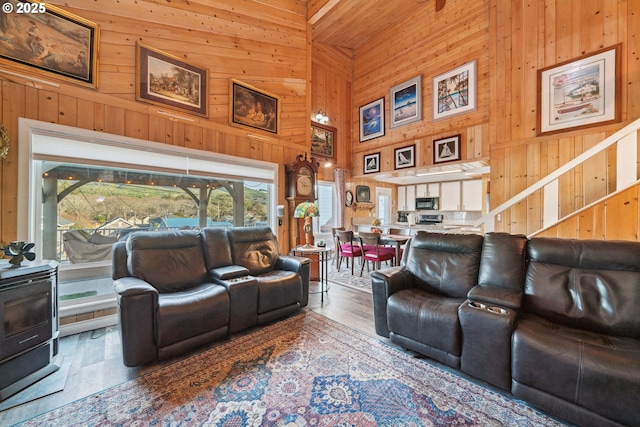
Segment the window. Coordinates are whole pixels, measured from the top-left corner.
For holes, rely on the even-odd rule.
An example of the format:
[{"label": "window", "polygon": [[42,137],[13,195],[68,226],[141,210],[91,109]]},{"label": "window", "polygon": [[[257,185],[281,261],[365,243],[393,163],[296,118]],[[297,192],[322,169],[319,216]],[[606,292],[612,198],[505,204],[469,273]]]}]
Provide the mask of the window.
[{"label": "window", "polygon": [[327,241],[327,231],[331,237],[331,228],[335,227],[336,209],[334,202],[336,200],[335,191],[335,183],[318,182],[318,201],[319,215],[316,221],[314,221],[314,234],[317,239],[323,239]]},{"label": "window", "polygon": [[111,267],[111,245],[131,231],[211,226],[218,227],[270,225],[275,231],[276,210],[277,164],[176,147],[20,118],[18,236],[27,236],[25,240],[36,243],[37,258],[55,259],[61,262],[59,293],[62,301],[74,303],[78,300],[114,298],[110,277]]}]

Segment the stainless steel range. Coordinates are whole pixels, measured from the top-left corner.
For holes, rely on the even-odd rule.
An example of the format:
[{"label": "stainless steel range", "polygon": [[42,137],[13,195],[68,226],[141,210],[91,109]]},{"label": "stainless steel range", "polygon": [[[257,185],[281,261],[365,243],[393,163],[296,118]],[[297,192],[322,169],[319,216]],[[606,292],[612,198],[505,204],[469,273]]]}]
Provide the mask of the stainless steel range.
[{"label": "stainless steel range", "polygon": [[420,214],[422,215],[417,215],[416,222],[417,225],[438,225],[442,223],[443,219],[443,215],[441,214]]}]

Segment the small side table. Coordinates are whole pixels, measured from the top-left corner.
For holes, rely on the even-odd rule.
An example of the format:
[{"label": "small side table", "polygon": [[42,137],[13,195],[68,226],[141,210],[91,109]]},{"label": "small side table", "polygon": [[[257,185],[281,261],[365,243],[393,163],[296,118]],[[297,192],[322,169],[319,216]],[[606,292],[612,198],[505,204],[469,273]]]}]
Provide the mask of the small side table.
[{"label": "small side table", "polygon": [[[306,248],[303,246],[299,246],[291,250],[291,255],[295,256],[308,257],[313,261],[311,262],[318,262],[319,266],[319,278],[321,298],[321,302],[323,302],[325,291],[327,294],[329,289],[328,280],[328,263],[332,249],[325,247],[319,247],[315,246],[310,248]],[[309,257],[312,254],[318,257]]]}]

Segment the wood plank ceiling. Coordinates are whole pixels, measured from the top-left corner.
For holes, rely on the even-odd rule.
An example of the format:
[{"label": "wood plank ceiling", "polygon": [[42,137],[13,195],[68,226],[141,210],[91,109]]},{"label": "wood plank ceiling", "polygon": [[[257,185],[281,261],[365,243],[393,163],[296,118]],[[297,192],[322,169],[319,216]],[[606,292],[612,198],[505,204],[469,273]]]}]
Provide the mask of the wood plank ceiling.
[{"label": "wood plank ceiling", "polygon": [[354,50],[360,48],[386,28],[400,23],[415,14],[417,10],[426,7],[444,7],[444,0],[307,0],[307,12],[308,20],[311,24],[313,41],[323,43],[337,47]]}]

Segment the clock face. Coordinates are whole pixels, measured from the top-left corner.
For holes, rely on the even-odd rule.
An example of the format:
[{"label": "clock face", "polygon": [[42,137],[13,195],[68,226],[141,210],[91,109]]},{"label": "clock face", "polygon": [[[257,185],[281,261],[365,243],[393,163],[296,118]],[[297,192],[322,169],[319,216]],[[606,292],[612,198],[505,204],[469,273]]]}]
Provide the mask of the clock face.
[{"label": "clock face", "polygon": [[297,190],[300,195],[306,196],[310,194],[311,194],[313,187],[312,182],[309,176],[303,175],[302,175],[297,178]]},{"label": "clock face", "polygon": [[350,206],[352,205],[354,200],[354,196],[351,190],[347,190],[345,196],[345,202],[346,206]]}]

